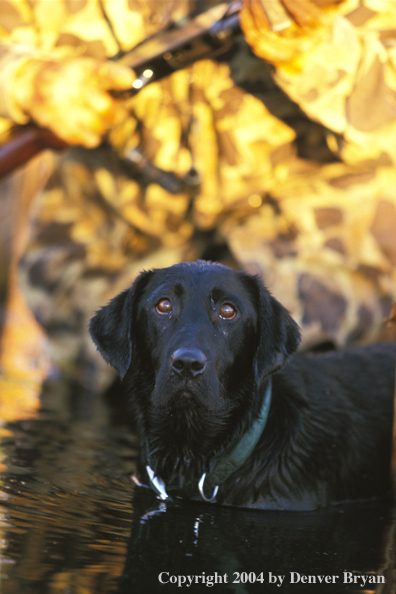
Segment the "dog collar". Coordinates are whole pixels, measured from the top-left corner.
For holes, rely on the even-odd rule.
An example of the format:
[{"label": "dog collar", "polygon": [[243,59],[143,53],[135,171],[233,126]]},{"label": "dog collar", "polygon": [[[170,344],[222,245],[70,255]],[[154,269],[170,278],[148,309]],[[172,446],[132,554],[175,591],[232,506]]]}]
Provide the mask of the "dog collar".
[{"label": "dog collar", "polygon": [[[270,378],[265,394],[260,412],[258,417],[252,424],[250,428],[241,438],[231,451],[218,459],[212,471],[207,473],[203,473],[199,481],[191,481],[187,483],[181,488],[175,485],[166,485],[163,480],[156,476],[150,465],[150,458],[148,453],[148,463],[146,467],[151,487],[162,500],[170,500],[173,498],[168,494],[168,490],[173,495],[180,498],[191,498],[199,495],[204,501],[211,502],[215,500],[219,487],[223,483],[237,470],[241,467],[252,452],[256,445],[265,428],[270,408],[272,396],[272,382]],[[209,498],[204,492],[204,485],[211,490],[212,494]]]}]

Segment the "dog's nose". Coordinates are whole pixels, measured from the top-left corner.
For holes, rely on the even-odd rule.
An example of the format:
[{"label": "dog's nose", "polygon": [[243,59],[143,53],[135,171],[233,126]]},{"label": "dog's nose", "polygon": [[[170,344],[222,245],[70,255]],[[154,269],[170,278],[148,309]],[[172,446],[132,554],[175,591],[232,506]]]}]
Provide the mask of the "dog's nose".
[{"label": "dog's nose", "polygon": [[172,371],[173,371],[182,376],[190,376],[194,377],[204,372],[206,365],[206,357],[202,351],[197,349],[178,348],[173,354],[171,359]]}]

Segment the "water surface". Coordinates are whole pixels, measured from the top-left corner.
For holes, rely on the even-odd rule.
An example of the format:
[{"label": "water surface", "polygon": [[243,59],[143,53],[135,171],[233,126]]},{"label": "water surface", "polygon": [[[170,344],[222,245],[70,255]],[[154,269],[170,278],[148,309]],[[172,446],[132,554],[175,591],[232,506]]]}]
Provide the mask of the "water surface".
[{"label": "water surface", "polygon": [[[1,455],[3,466],[0,485],[1,511],[0,530],[1,544],[0,593],[5,594],[125,594],[165,592],[207,592],[209,587],[214,593],[307,592],[395,594],[395,509],[390,504],[379,502],[334,507],[308,513],[251,511],[193,503],[163,504],[150,491],[136,487],[131,477],[135,470],[139,441],[133,429],[114,415],[104,402],[54,385],[43,396],[43,409],[37,419],[12,423],[3,428]],[[382,575],[385,583],[374,584],[369,581],[380,581]]]}]

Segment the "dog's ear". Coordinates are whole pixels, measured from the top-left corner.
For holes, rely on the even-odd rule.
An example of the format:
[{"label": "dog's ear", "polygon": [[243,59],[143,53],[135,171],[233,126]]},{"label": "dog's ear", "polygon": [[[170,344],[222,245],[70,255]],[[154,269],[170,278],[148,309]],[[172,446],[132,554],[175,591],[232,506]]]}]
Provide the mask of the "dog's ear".
[{"label": "dog's ear", "polygon": [[137,300],[152,273],[152,271],[141,273],[130,288],[126,290],[111,300],[109,304],[101,308],[90,321],[89,329],[92,338],[98,350],[106,362],[113,366],[118,372],[122,380],[124,378],[131,363],[133,350],[132,327]]},{"label": "dog's ear", "polygon": [[292,318],[286,308],[279,303],[262,284],[261,280],[256,277],[256,290],[258,290],[259,301],[258,306],[258,339],[254,362],[254,371],[257,384],[259,384],[264,378],[273,373],[282,367],[288,357],[296,351],[301,341],[301,337],[298,325]]}]

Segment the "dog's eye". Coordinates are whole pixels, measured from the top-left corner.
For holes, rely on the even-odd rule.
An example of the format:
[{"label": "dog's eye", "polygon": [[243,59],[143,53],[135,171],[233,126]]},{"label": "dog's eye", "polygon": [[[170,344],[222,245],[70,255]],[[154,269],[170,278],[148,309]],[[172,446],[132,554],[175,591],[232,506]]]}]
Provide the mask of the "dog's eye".
[{"label": "dog's eye", "polygon": [[224,304],[220,310],[220,317],[229,320],[233,319],[236,315],[237,312],[233,306],[229,304]]},{"label": "dog's eye", "polygon": [[172,309],[172,305],[169,299],[163,299],[157,304],[156,309],[156,311],[160,314],[169,314]]}]

